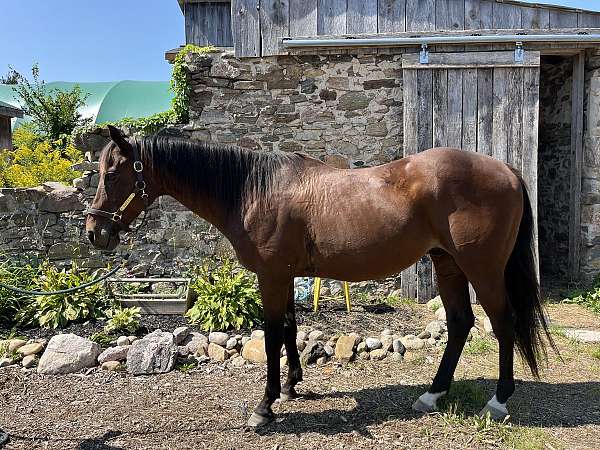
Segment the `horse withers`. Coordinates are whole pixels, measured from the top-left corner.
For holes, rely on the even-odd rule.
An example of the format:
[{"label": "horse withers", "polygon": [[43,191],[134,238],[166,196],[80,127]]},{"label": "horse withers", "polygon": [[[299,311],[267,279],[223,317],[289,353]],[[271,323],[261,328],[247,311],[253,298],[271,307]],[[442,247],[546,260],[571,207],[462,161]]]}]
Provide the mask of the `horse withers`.
[{"label": "horse withers", "polygon": [[[448,322],[448,342],[431,388],[414,402],[413,408],[424,413],[436,410],[436,401],[448,391],[461,353],[474,320],[467,282],[471,283],[489,319],[499,343],[499,377],[496,393],[482,411],[500,419],[509,414],[505,403],[514,392],[513,349],[515,345],[535,376],[539,376],[538,363],[546,356],[543,335],[552,343],[543,313],[532,247],[533,215],[525,184],[518,172],[502,162],[480,154],[445,148],[432,149],[377,167],[348,170],[334,168],[305,155],[295,153],[250,151],[230,146],[158,137],[125,139],[115,127],[110,127],[111,143],[101,152],[99,185],[85,225],[93,246],[111,251],[119,244],[119,235],[157,197],[168,194],[219,229],[231,243],[242,265],[257,274],[264,310],[267,379],[265,395],[248,421],[251,426],[262,426],[275,418],[271,408],[274,400],[297,397],[295,386],[303,377],[296,342],[297,330],[293,297],[293,277],[316,276],[353,281],[381,278],[398,273],[429,252],[436,270],[438,285]],[[279,354],[283,344],[287,351],[289,370],[285,383],[281,387]]]}]

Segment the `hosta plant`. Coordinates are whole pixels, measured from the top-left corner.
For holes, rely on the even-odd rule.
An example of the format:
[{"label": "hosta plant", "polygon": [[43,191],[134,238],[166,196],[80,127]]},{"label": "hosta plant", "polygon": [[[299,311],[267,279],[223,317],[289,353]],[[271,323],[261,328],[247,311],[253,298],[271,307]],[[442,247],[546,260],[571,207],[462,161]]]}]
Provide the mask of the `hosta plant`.
[{"label": "hosta plant", "polygon": [[190,287],[197,294],[197,299],[186,315],[191,323],[199,325],[205,331],[216,330],[239,329],[243,327],[250,327],[259,322],[262,316],[262,306],[259,292],[256,287],[255,276],[241,267],[231,260],[224,260],[215,262],[208,261],[193,269],[193,281]]}]

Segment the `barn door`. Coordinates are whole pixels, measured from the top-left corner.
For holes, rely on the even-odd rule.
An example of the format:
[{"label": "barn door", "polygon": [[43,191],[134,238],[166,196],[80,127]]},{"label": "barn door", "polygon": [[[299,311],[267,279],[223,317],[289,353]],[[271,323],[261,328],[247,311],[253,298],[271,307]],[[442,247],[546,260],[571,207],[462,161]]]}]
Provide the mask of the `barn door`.
[{"label": "barn door", "polygon": [[[429,53],[427,63],[420,63],[420,54],[407,54],[403,56],[404,110],[404,156],[410,155],[432,147],[447,146],[486,154],[508,163],[521,170],[528,185],[535,217],[535,240],[537,249],[537,165],[539,78],[539,52],[525,51],[523,61],[515,62],[515,52]],[[403,271],[401,278],[403,295],[423,301],[429,300],[436,292],[435,276],[430,258],[426,255],[415,266]]]}]

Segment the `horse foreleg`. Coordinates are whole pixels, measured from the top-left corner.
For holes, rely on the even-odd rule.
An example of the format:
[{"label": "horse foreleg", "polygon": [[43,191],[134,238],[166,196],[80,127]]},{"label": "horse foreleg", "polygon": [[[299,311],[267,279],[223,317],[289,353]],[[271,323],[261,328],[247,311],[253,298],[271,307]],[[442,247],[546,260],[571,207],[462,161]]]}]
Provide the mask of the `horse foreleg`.
[{"label": "horse foreleg", "polygon": [[297,326],[295,314],[294,293],[292,282],[289,289],[287,310],[285,314],[284,325],[284,342],[288,363],[288,374],[287,379],[282,388],[281,396],[281,400],[286,400],[294,398],[298,396],[295,390],[295,385],[302,380],[302,372],[296,340],[297,332]]},{"label": "horse foreleg", "polygon": [[265,277],[259,277],[259,283],[264,311],[265,329],[265,347],[267,359],[267,382],[264,397],[248,420],[248,425],[254,427],[266,425],[274,419],[274,414],[271,407],[275,400],[279,398],[281,392],[280,373],[280,354],[284,338],[284,317],[287,307],[289,287],[289,281],[282,282]]},{"label": "horse foreleg", "polygon": [[432,256],[438,280],[438,285],[443,304],[447,314],[448,340],[438,371],[429,390],[418,398],[413,405],[413,409],[427,413],[437,410],[437,400],[449,390],[455,370],[470,330],[474,323],[474,317],[470,303],[467,278],[451,256],[446,252]]}]

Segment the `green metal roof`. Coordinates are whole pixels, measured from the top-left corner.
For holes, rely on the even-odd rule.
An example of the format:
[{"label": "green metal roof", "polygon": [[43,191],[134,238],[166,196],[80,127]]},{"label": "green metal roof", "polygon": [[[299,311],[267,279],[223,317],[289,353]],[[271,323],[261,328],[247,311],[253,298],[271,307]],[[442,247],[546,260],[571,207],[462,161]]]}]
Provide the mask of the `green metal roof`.
[{"label": "green metal roof", "polygon": [[[89,82],[85,83],[67,82],[52,82],[46,83],[46,89],[71,90],[75,85],[79,85],[83,93],[88,94],[86,103],[81,112],[85,117],[90,117],[97,123],[117,121],[126,117],[135,118],[146,117],[158,112],[167,111],[170,107],[173,94],[169,89],[169,82],[157,81],[120,81],[116,82]],[[15,107],[20,108],[19,100],[13,85],[6,85],[0,84],[0,100]]]}]

